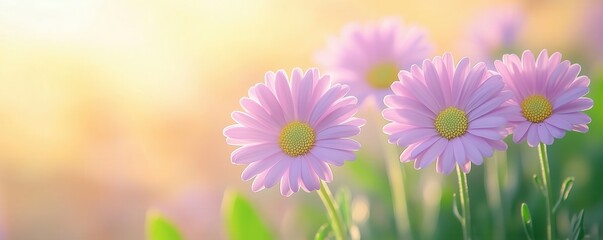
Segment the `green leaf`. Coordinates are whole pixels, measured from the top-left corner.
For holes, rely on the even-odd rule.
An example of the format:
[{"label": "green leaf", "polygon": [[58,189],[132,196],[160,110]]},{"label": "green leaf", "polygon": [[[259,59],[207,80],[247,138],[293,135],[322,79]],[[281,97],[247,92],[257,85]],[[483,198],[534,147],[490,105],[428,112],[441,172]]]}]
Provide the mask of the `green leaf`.
[{"label": "green leaf", "polygon": [[567,199],[572,188],[573,187],[574,179],[573,177],[569,177],[565,179],[560,190],[560,195],[556,203],[553,208],[553,213],[555,213],[562,202],[563,202]]},{"label": "green leaf", "polygon": [[570,239],[573,240],[580,240],[584,238],[584,230],[583,226],[584,214],[584,210],[583,208],[580,212],[572,217],[571,226],[572,224],[572,233]]},{"label": "green leaf", "polygon": [[352,221],[351,212],[351,193],[349,189],[344,187],[342,187],[338,192],[336,198],[337,203],[338,201],[339,211],[340,213],[346,229],[350,226],[351,226]]},{"label": "green leaf", "polygon": [[332,230],[329,224],[328,223],[324,223],[319,229],[315,235],[314,239],[317,240],[326,240],[331,235],[332,231]]},{"label": "green leaf", "polygon": [[526,235],[528,239],[535,239],[534,234],[533,228],[533,224],[530,211],[528,206],[524,201],[521,206],[521,214],[522,222],[524,229]]},{"label": "green leaf", "polygon": [[544,191],[544,186],[541,179],[540,179],[539,175],[535,174],[534,173],[533,178],[535,183],[538,189],[540,189],[543,193]]},{"label": "green leaf", "polygon": [[222,212],[229,239],[233,240],[252,239],[274,239],[274,236],[265,224],[264,221],[258,213],[253,207],[249,200],[239,193],[234,191],[227,190],[224,194],[222,205]]},{"label": "green leaf", "polygon": [[147,233],[147,239],[152,240],[181,240],[182,238],[178,230],[173,223],[163,216],[157,211],[153,210],[149,210],[147,214],[147,225],[146,229]]},{"label": "green leaf", "polygon": [[560,192],[560,199],[561,197],[564,202],[566,200],[573,186],[574,180],[574,178],[572,177],[568,177],[564,182],[562,185]]}]

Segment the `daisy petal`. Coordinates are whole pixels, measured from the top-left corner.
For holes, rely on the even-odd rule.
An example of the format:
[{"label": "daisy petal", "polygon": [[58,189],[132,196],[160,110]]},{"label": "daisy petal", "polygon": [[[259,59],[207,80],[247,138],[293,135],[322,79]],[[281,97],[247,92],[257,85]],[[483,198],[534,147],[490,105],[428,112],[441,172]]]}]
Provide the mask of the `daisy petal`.
[{"label": "daisy petal", "polygon": [[264,185],[264,181],[266,174],[266,172],[264,172],[256,176],[252,183],[252,187],[251,188],[253,192],[257,192],[262,190],[265,188]]},{"label": "daisy petal", "polygon": [[516,143],[518,143],[526,139],[528,130],[532,124],[531,122],[526,121],[521,123],[515,128],[513,135],[513,141]]},{"label": "daisy petal", "polygon": [[354,140],[350,139],[322,139],[324,140],[320,140],[316,141],[315,145],[318,146],[326,148],[336,149],[341,150],[354,151],[358,150],[360,148],[360,144]]},{"label": "daisy petal", "polygon": [[545,144],[550,145],[553,143],[553,137],[550,133],[546,127],[546,124],[539,124],[537,127],[540,140]]},{"label": "daisy petal", "polygon": [[276,96],[283,112],[285,118],[288,120],[294,119],[295,115],[292,107],[293,105],[293,101],[289,84],[287,81],[287,78],[284,71],[277,71],[275,78],[275,90]]},{"label": "daisy petal", "polygon": [[527,138],[528,144],[530,147],[534,147],[538,145],[540,141],[538,134],[538,127],[537,125],[533,125],[528,129]]},{"label": "daisy petal", "polygon": [[492,156],[494,151],[492,147],[483,139],[481,137],[475,136],[471,134],[467,134],[463,136],[463,137],[468,139],[476,148],[481,153],[483,157],[490,157]]},{"label": "daisy petal", "polygon": [[321,161],[311,154],[306,155],[309,164],[319,177],[322,180],[326,182],[331,182],[333,178],[332,172],[330,168],[325,162]]},{"label": "daisy petal", "polygon": [[399,146],[406,146],[414,142],[421,141],[425,139],[437,136],[437,134],[434,129],[420,128],[414,128],[403,131],[398,132],[389,136],[389,140],[391,143],[395,143]]},{"label": "daisy petal", "polygon": [[281,178],[280,183],[280,191],[281,195],[288,197],[292,195],[293,194],[293,190],[292,192],[289,182],[290,177],[289,175],[289,171],[287,170],[283,175]]},{"label": "daisy petal", "polygon": [[557,114],[553,114],[553,115],[546,119],[545,122],[556,127],[567,131],[571,130],[572,126],[570,122],[569,122],[561,116]]},{"label": "daisy petal", "polygon": [[[465,154],[465,153],[464,147],[461,140],[457,138],[452,141],[454,152],[454,156],[457,164],[458,163],[460,165],[464,165],[468,160]],[[452,170],[444,169],[445,171],[445,173],[450,173],[451,171]]]},{"label": "daisy petal", "polygon": [[360,129],[358,126],[350,125],[336,125],[331,127],[330,127],[323,130],[317,133],[317,140],[330,139],[346,138],[347,137],[354,136],[360,133]]},{"label": "daisy petal", "polygon": [[565,131],[562,129],[556,127],[550,124],[544,124],[547,128],[547,129],[551,134],[553,137],[558,139],[564,137],[566,131]]},{"label": "daisy petal", "polygon": [[414,151],[414,150],[418,144],[419,143],[414,143],[405,148],[402,152],[400,156],[400,161],[404,163],[410,161],[415,159],[411,159],[410,154],[411,156],[412,151]]},{"label": "daisy petal", "polygon": [[504,126],[505,125],[507,121],[504,117],[500,117],[492,116],[493,117],[489,117],[479,118],[469,123],[469,128],[500,128],[500,126]]},{"label": "daisy petal", "polygon": [[432,146],[435,142],[441,139],[442,138],[436,137],[431,137],[425,141],[421,142],[414,150],[411,154],[411,158],[416,158],[421,154],[427,149]]},{"label": "daisy petal", "polygon": [[444,173],[449,169],[453,167],[455,163],[453,146],[452,144],[448,144],[442,153],[437,160],[436,165],[436,171],[440,173]]},{"label": "daisy petal", "polygon": [[268,170],[264,181],[264,185],[267,189],[273,186],[278,182],[279,182],[281,178],[285,171],[289,169],[290,165],[290,163],[288,159],[282,158],[282,159]]},{"label": "daisy petal", "polygon": [[488,129],[469,129],[468,132],[476,136],[482,137],[488,139],[494,140],[498,140],[502,139],[503,136],[501,135],[500,131],[496,130]]},{"label": "daisy petal", "polygon": [[461,141],[468,159],[472,162],[477,165],[481,165],[483,162],[483,158],[481,154],[477,148],[473,145],[471,143],[466,137],[461,137],[460,139]]},{"label": "daisy petal", "polygon": [[419,168],[424,168],[436,160],[437,157],[441,154],[444,149],[448,144],[448,140],[441,138],[440,138],[429,148],[421,158],[422,159],[416,161],[419,162]]},{"label": "daisy petal", "polygon": [[309,165],[307,159],[304,159],[300,162],[302,163],[301,176],[302,181],[302,185],[305,191],[311,191],[320,189],[320,183],[319,178],[314,171]]},{"label": "daisy petal", "polygon": [[344,161],[350,161],[355,159],[355,154],[351,151],[342,150],[329,148],[325,148],[321,146],[315,146],[311,152],[316,158],[320,160],[334,165],[339,166],[343,165]]},{"label": "daisy petal", "polygon": [[574,101],[583,96],[589,91],[588,87],[580,87],[576,88],[570,89],[562,94],[553,101],[553,108],[557,108],[566,104],[572,101]]},{"label": "daisy petal", "polygon": [[589,98],[585,98],[583,97],[576,100],[561,106],[554,108],[554,112],[557,113],[567,113],[578,112],[588,110],[592,108],[593,106],[593,100]]},{"label": "daisy petal", "polygon": [[291,165],[289,169],[290,176],[289,181],[290,187],[293,192],[295,192],[299,191],[301,179],[302,163],[302,159],[298,158],[295,158],[291,164]]},{"label": "daisy petal", "polygon": [[262,143],[264,144],[247,145],[240,147],[234,151],[233,151],[231,155],[231,159],[232,163],[237,164],[247,164],[265,159],[270,156],[277,153],[281,152],[281,150],[275,147],[276,143]]},{"label": "daisy petal", "polygon": [[281,159],[279,154],[274,154],[261,161],[254,162],[248,165],[244,170],[241,175],[241,179],[245,181],[249,180],[255,176],[270,169],[273,166]]}]

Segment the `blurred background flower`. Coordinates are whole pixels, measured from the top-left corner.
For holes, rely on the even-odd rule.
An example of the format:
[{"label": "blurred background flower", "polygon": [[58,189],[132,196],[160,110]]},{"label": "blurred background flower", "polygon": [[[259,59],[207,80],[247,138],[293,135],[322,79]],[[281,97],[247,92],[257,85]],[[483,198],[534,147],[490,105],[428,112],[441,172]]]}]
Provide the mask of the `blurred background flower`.
[{"label": "blurred background flower", "polygon": [[585,6],[582,18],[583,22],[578,30],[579,32],[576,37],[577,42],[583,45],[581,50],[594,62],[599,63],[603,62],[603,27],[599,24],[603,23],[603,2],[594,0]]},{"label": "blurred background flower", "polygon": [[[284,201],[276,188],[252,195],[247,183],[240,181],[241,166],[231,166],[229,154],[234,148],[223,143],[222,128],[231,122],[229,115],[250,86],[262,80],[267,70],[313,67],[313,52],[325,46],[327,37],[337,33],[349,22],[375,21],[386,16],[398,16],[406,22],[424,26],[436,47],[434,56],[450,50],[456,57],[462,55],[456,44],[475,15],[504,1],[497,0],[365,2],[361,1],[212,1],[182,0],[173,1],[97,0],[0,0],[0,215],[0,230],[10,239],[143,239],[146,210],[157,207],[182,228],[185,236],[191,239],[222,239],[226,237],[218,210],[223,190],[228,186],[246,193],[282,239],[309,239],[326,219],[316,195],[297,194]],[[569,133],[550,149],[552,186],[559,186],[563,176],[576,176],[574,192],[559,214],[559,232],[568,232],[571,214],[585,207],[585,225],[592,231],[603,222],[603,194],[598,183],[603,181],[602,118],[597,102],[603,102],[600,69],[591,50],[600,45],[600,41],[582,50],[578,43],[601,29],[600,19],[584,31],[579,31],[587,22],[584,14],[599,2],[595,0],[559,1],[512,0],[524,13],[524,28],[516,46],[520,49],[559,51],[572,62],[589,66],[583,72],[592,78],[590,97],[595,101],[594,109],[587,112],[594,119],[587,134]],[[393,229],[388,188],[383,169],[376,132],[365,131],[358,140],[364,145],[356,161],[335,170],[334,191],[345,183],[369,210],[358,204],[358,215],[369,214],[358,226],[364,238],[388,237]],[[435,238],[461,233],[450,211],[455,184],[433,187],[433,168],[407,174],[416,184],[410,188],[409,204],[424,206],[423,199],[430,199],[430,206],[439,206],[431,222],[421,217],[425,211],[420,207],[410,208],[413,228]],[[537,166],[536,153],[526,148],[510,146],[507,178],[502,201],[509,237],[523,232],[517,222],[519,202],[537,203],[540,197],[529,183]],[[482,169],[474,168],[469,176],[475,218],[488,222],[490,215],[485,200]],[[493,226],[476,229],[476,236],[489,239]],[[534,216],[545,213],[535,204],[530,204]],[[543,232],[543,226],[536,224],[536,231]],[[424,222],[435,224],[434,228],[427,227]]]},{"label": "blurred background flower", "polygon": [[407,69],[414,64],[419,64],[430,56],[433,47],[429,42],[426,30],[414,25],[406,26],[398,18],[390,18],[368,24],[352,23],[344,26],[340,38],[330,37],[327,47],[317,52],[316,59],[319,64],[325,67],[325,71],[331,73],[334,81],[350,86],[350,94],[357,97],[362,104],[367,97],[383,110],[383,100],[384,96],[391,93],[390,86],[394,81],[398,80],[397,75],[400,69]]},{"label": "blurred background flower", "polygon": [[504,54],[516,53],[522,31],[525,23],[524,14],[519,5],[497,5],[490,7],[478,12],[475,17],[468,20],[465,31],[465,36],[460,39],[459,48],[467,56],[477,61],[485,61],[489,69],[494,70],[494,65],[492,61],[499,58]]}]

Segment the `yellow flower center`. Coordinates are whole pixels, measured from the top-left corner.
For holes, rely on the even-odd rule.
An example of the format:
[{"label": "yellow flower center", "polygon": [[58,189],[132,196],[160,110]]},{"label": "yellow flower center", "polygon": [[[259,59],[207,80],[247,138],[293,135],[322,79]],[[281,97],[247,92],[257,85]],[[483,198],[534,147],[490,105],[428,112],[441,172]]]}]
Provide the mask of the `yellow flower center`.
[{"label": "yellow flower center", "polygon": [[279,144],[281,148],[284,152],[290,156],[295,157],[306,154],[311,150],[315,143],[315,132],[309,124],[297,121],[294,121],[289,123],[283,127],[280,133],[279,140]]},{"label": "yellow flower center", "polygon": [[378,89],[382,89],[389,88],[392,83],[398,79],[397,76],[400,70],[398,68],[395,63],[385,63],[376,65],[368,72],[366,77],[369,84],[373,87]]},{"label": "yellow flower center", "polygon": [[543,96],[539,95],[533,95],[524,99],[521,103],[521,111],[524,117],[529,121],[536,123],[541,123],[551,115],[553,110],[552,104]]},{"label": "yellow flower center", "polygon": [[441,136],[450,140],[461,136],[465,134],[468,128],[468,120],[465,112],[455,107],[448,107],[439,113],[435,120],[435,126],[436,130]]}]

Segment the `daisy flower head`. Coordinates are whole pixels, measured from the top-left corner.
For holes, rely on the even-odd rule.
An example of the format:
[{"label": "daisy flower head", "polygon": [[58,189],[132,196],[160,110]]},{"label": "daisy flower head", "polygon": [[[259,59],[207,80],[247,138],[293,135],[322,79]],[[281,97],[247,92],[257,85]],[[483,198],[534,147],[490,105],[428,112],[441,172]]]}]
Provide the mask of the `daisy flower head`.
[{"label": "daisy flower head", "polygon": [[515,93],[510,102],[516,109],[510,116],[509,120],[514,129],[513,134],[513,140],[517,143],[527,140],[529,146],[534,147],[541,143],[549,145],[553,143],[554,138],[562,138],[567,131],[587,132],[591,118],[582,112],[593,107],[593,100],[584,96],[589,92],[589,78],[585,76],[577,76],[582,68],[577,64],[572,64],[566,60],[561,62],[561,54],[556,52],[549,56],[546,50],[542,50],[536,60],[531,51],[525,50],[521,58],[515,54],[504,55],[502,60],[495,61],[496,68],[501,75],[507,89]]},{"label": "daisy flower head", "polygon": [[402,162],[414,161],[415,169],[421,169],[436,161],[436,172],[449,174],[457,164],[467,174],[471,168],[471,163],[478,165],[483,164],[483,158],[492,156],[494,149],[506,150],[507,146],[502,139],[507,135],[505,114],[512,111],[505,103],[511,96],[511,92],[503,90],[504,86],[500,76],[488,71],[484,63],[479,63],[471,68],[469,58],[464,58],[455,66],[452,55],[448,53],[440,57],[423,61],[422,67],[414,64],[409,71],[400,71],[399,80],[392,84],[393,94],[385,97],[384,101],[387,108],[382,111],[384,118],[390,121],[383,129],[391,143],[407,147],[399,157]]},{"label": "daisy flower head", "polygon": [[382,99],[386,95],[391,93],[390,84],[397,80],[397,75],[400,69],[408,69],[411,65],[419,63],[430,56],[433,46],[427,39],[426,31],[416,26],[404,26],[399,19],[389,18],[384,20],[363,25],[358,23],[351,23],[344,27],[340,37],[329,39],[327,47],[319,51],[316,56],[317,62],[326,68],[333,77],[334,81],[347,84],[351,87],[350,94],[358,98],[361,103],[372,96],[379,106],[383,107]]},{"label": "daisy flower head", "polygon": [[353,117],[357,110],[357,99],[352,96],[346,96],[349,90],[347,86],[339,84],[331,85],[329,75],[321,75],[317,69],[310,69],[305,72],[297,68],[292,71],[290,79],[283,70],[275,72],[266,72],[265,81],[250,88],[248,97],[244,97],[239,101],[244,110],[232,112],[232,117],[236,124],[226,127],[223,132],[228,144],[239,146],[231,155],[232,164],[247,165],[241,177],[246,181],[254,178],[251,189],[256,192],[271,187],[280,181],[280,191],[283,196],[290,196],[301,188],[307,192],[320,189],[320,180],[331,182],[333,177],[329,164],[340,166],[347,160],[355,160],[355,152],[360,148],[360,144],[349,138],[358,134],[365,120]]}]

